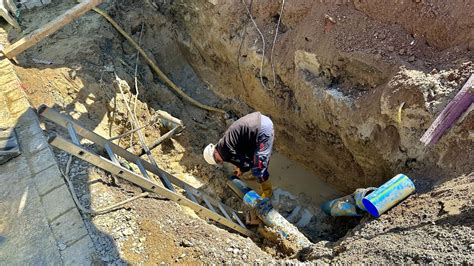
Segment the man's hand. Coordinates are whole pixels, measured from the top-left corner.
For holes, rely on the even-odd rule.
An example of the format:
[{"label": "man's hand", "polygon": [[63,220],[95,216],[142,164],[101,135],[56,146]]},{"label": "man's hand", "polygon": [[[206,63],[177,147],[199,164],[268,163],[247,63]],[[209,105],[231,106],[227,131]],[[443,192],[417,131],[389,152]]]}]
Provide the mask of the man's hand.
[{"label": "man's hand", "polygon": [[235,166],[233,174],[238,177],[240,177],[242,174],[242,170],[241,172],[240,168],[236,167]]}]

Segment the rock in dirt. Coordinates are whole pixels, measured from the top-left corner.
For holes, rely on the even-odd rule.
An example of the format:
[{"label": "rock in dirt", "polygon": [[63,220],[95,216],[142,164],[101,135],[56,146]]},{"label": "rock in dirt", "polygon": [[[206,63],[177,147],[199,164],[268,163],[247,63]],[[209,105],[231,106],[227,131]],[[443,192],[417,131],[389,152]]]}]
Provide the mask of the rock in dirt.
[{"label": "rock in dirt", "polygon": [[185,247],[193,247],[194,245],[193,243],[185,239],[184,239],[180,242],[180,246]]},{"label": "rock in dirt", "polygon": [[64,250],[67,248],[67,245],[63,243],[59,243],[58,246],[59,250],[63,251]]},{"label": "rock in dirt", "polygon": [[128,236],[133,234],[133,230],[130,228],[126,228],[123,232],[122,231],[123,235]]}]

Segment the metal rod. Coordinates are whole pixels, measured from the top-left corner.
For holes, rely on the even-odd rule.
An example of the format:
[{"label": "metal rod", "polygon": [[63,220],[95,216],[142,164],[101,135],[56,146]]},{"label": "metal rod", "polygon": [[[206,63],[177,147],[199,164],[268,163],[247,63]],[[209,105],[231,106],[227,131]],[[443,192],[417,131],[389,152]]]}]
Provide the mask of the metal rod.
[{"label": "metal rod", "polygon": [[214,212],[217,213],[215,209],[209,201],[209,199],[205,196],[204,195],[203,199],[208,208],[209,209]]},{"label": "metal rod", "polygon": [[192,200],[193,202],[198,203],[198,202],[195,196],[188,190],[185,191],[185,192],[188,198]]},{"label": "metal rod", "polygon": [[232,216],[236,221],[237,221],[240,226],[246,228],[244,224],[240,219],[236,213],[234,212],[233,211]]},{"label": "metal rod", "polygon": [[139,127],[132,130],[130,130],[122,134],[108,139],[110,141],[111,141],[124,137],[137,131],[149,126],[153,125],[154,123],[152,124],[147,124]]},{"label": "metal rod", "polygon": [[[149,146],[149,150],[152,150],[162,143],[164,141],[174,135],[177,130],[181,128],[182,127],[177,126],[175,127],[159,138],[153,143],[150,145]],[[146,152],[142,147],[140,154],[137,156],[143,156]]]}]

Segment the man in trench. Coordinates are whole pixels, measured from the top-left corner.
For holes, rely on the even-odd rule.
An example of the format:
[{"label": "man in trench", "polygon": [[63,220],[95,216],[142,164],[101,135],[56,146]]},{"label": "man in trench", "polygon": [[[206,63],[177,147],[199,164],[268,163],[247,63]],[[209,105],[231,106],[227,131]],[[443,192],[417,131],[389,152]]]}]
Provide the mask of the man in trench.
[{"label": "man in trench", "polygon": [[240,118],[230,126],[216,145],[210,144],[204,149],[203,154],[205,161],[212,165],[221,164],[225,162],[231,163],[235,166],[234,175],[239,176],[251,170],[253,176],[255,177],[261,188],[260,195],[264,198],[270,199],[272,195],[272,186],[269,177],[268,169],[271,155],[274,138],[274,132],[273,123],[270,118],[258,112],[254,112]]}]

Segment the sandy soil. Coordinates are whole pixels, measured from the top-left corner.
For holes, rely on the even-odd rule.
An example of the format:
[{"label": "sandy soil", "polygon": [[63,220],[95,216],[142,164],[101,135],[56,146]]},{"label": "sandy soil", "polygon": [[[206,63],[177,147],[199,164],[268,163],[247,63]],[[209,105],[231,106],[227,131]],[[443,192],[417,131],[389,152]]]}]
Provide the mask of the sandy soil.
[{"label": "sandy soil", "polygon": [[[209,142],[216,141],[228,125],[239,115],[256,108],[271,115],[277,126],[277,151],[306,166],[293,169],[299,164],[278,155],[274,159],[275,183],[293,194],[297,199],[285,198],[280,210],[290,212],[297,206],[307,208],[313,215],[309,224],[300,229],[316,243],[312,247],[297,254],[295,258],[319,262],[434,263],[468,263],[473,261],[472,164],[472,112],[434,148],[426,150],[418,142],[418,137],[473,70],[472,51],[465,48],[466,39],[447,39],[439,43],[444,52],[427,44],[408,29],[417,24],[404,17],[399,24],[387,23],[371,5],[315,4],[311,1],[300,0],[285,9],[283,24],[275,52],[278,85],[263,91],[258,77],[261,54],[261,44],[241,5],[219,2],[217,7],[209,1],[196,1],[192,3],[159,1],[117,1],[103,5],[137,41],[144,23],[142,44],[172,79],[194,98],[207,104],[231,110],[225,118],[188,105],[162,85],[141,59],[138,64],[138,97],[136,113],[142,123],[149,120],[156,110],[164,110],[183,120],[187,129],[181,134],[152,151],[160,166],[176,176],[194,182],[207,192],[223,199],[226,204],[239,208],[239,201],[225,186],[225,178],[231,170],[208,167],[201,157],[201,149]],[[123,99],[112,86],[113,71],[133,85],[136,51],[98,14],[90,12],[18,57],[17,71],[33,105],[48,104],[72,116],[85,126],[104,136],[117,135],[131,128]],[[258,239],[248,239],[203,221],[177,204],[156,197],[139,200],[118,211],[94,217],[83,216],[101,259],[106,263],[156,264],[160,262],[189,264],[197,261],[205,263],[268,263],[288,259],[274,247]],[[418,192],[377,220],[366,216],[360,219],[326,217],[318,208],[319,203],[360,186],[378,184],[402,170],[415,179]],[[82,202],[87,206],[102,207],[140,192],[137,188],[124,183],[116,186],[108,174],[76,160],[71,173]],[[21,23],[27,33],[74,5],[75,1],[57,1],[45,8],[24,13]],[[253,11],[270,47],[278,5],[255,1]],[[151,142],[168,129],[159,123],[146,130],[147,141]],[[135,137],[120,140],[120,145],[138,151],[139,147]],[[58,160],[63,169],[67,160],[67,154],[56,150]],[[402,121],[397,123],[398,107],[405,101]],[[266,62],[265,75],[271,85],[271,69]],[[336,20],[336,25],[326,24],[325,14]],[[49,131],[64,132],[47,123]],[[103,181],[89,185],[85,182],[97,178]],[[9,37],[13,41],[21,36],[12,32]],[[244,30],[247,35],[241,47],[241,34]],[[236,66],[237,56],[241,57],[240,66]],[[125,95],[131,99],[136,90]],[[354,33],[354,26],[364,30]],[[429,43],[435,38],[427,35]]]}]

